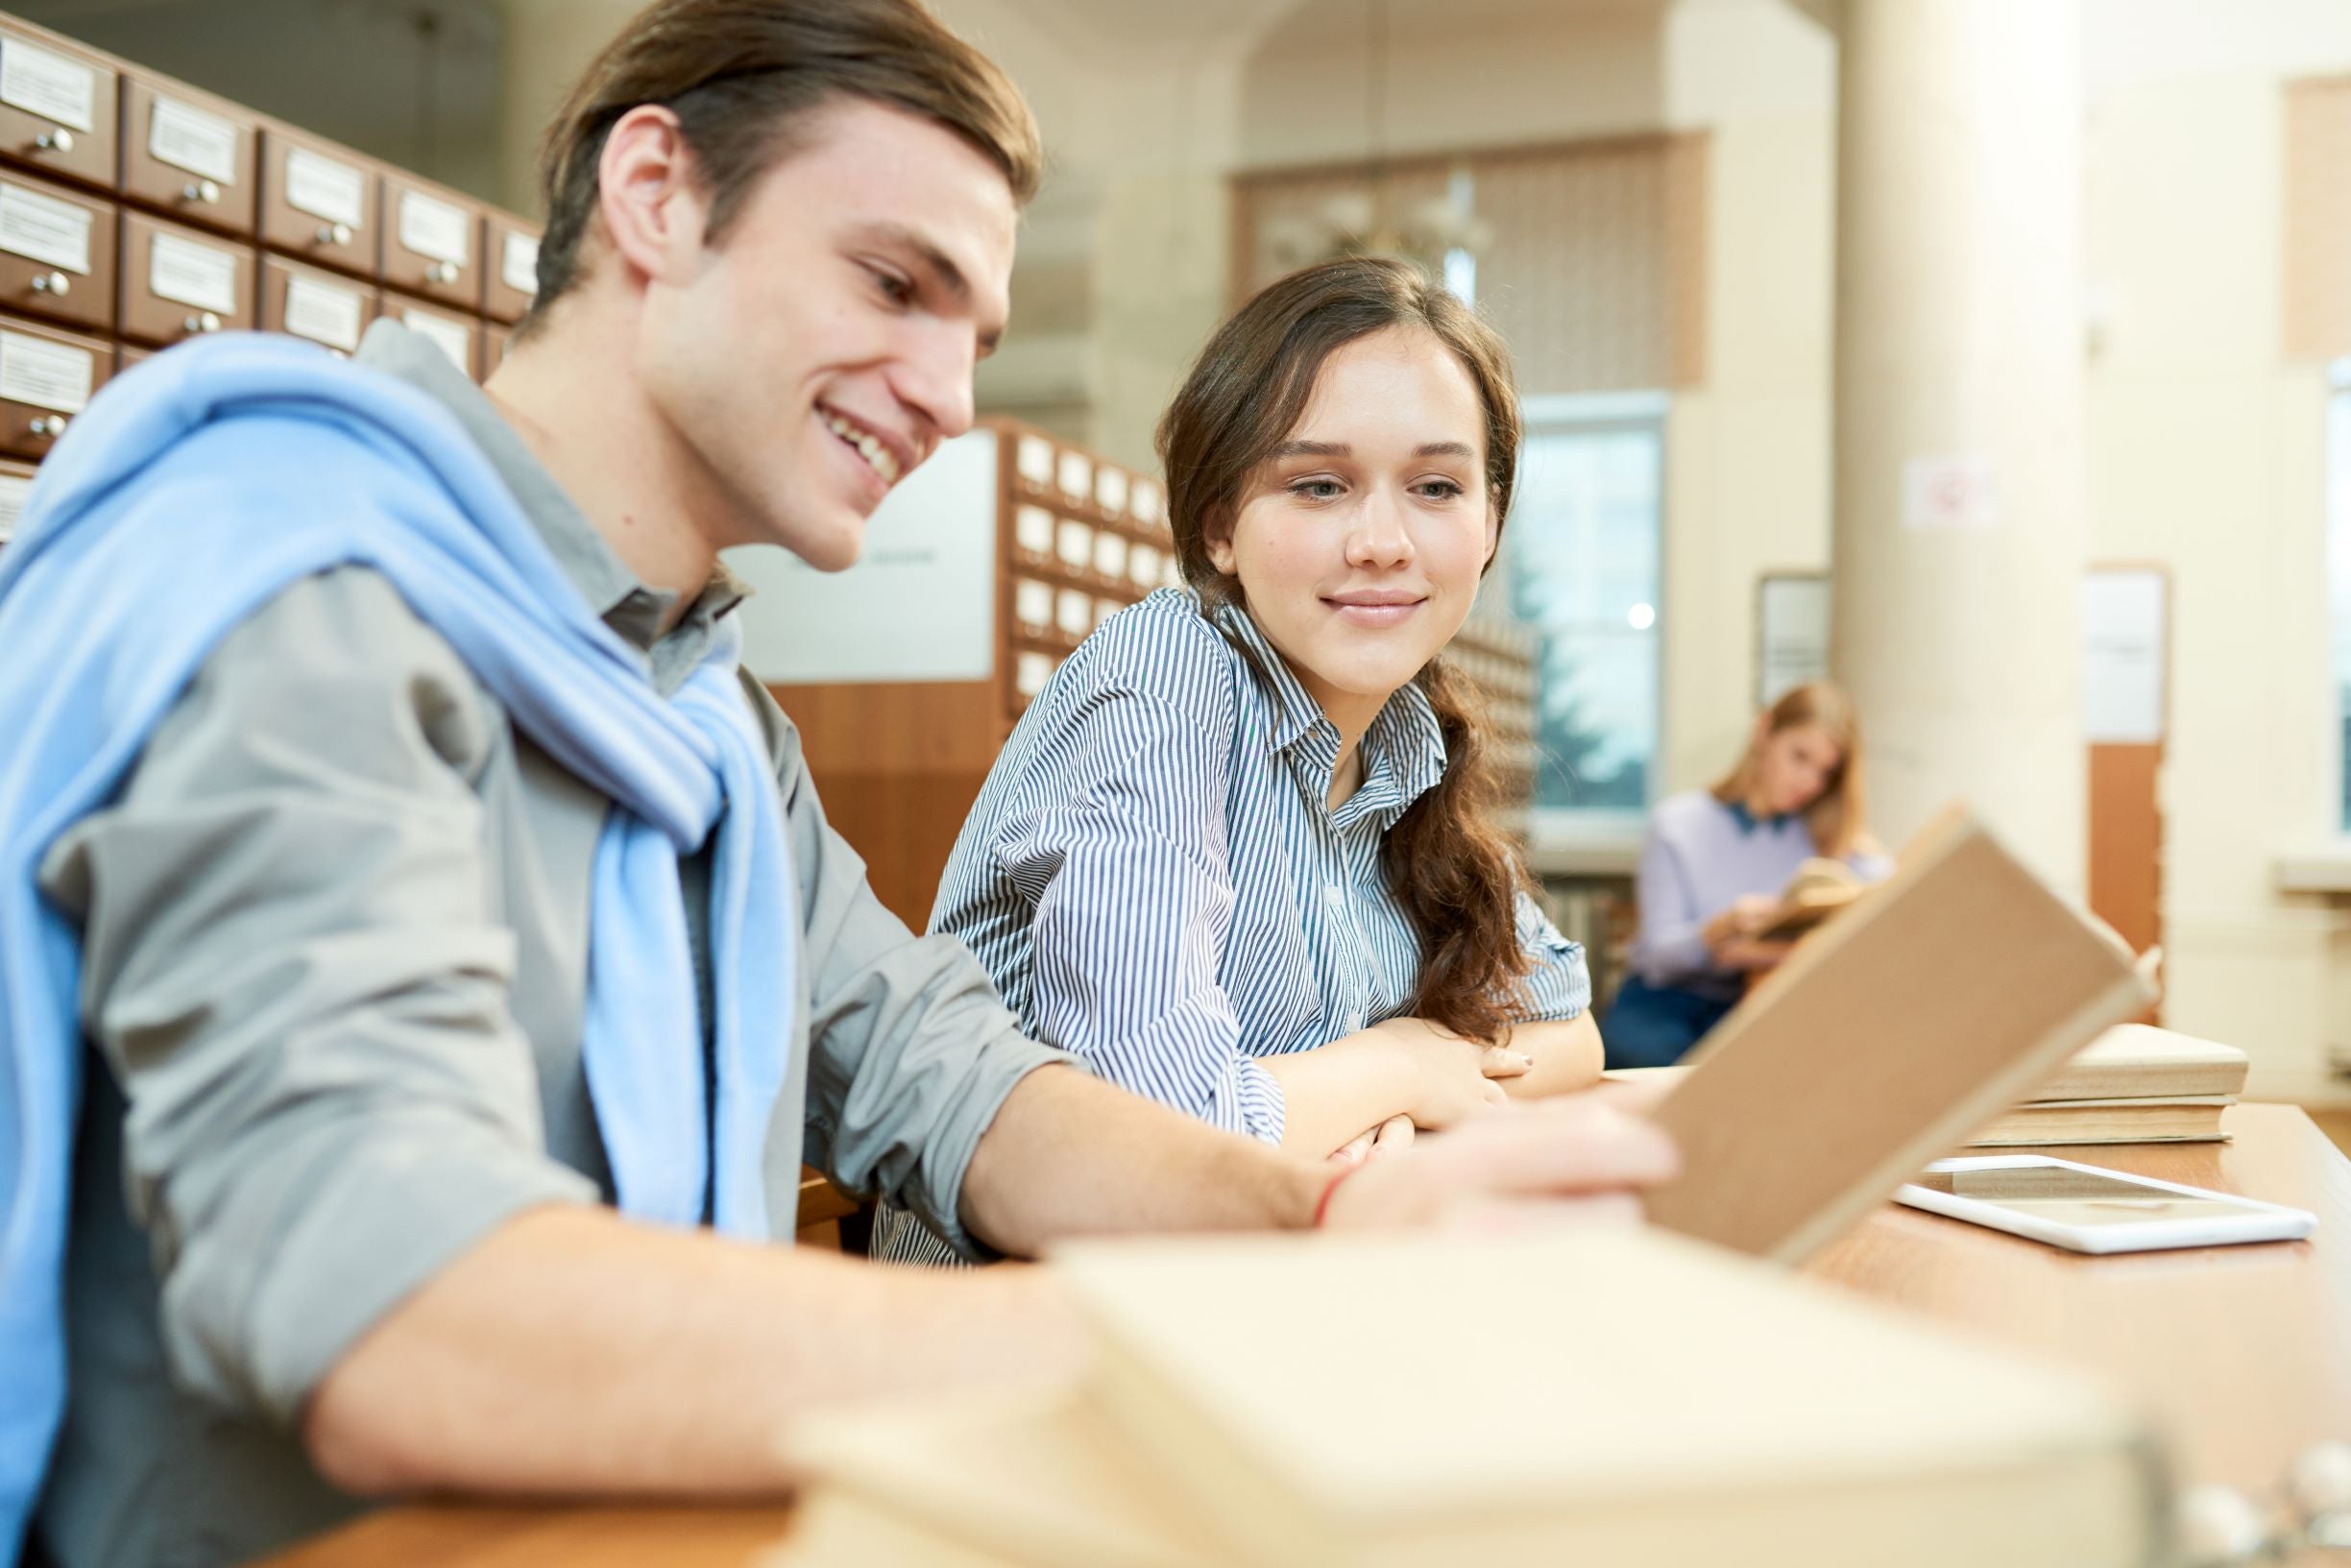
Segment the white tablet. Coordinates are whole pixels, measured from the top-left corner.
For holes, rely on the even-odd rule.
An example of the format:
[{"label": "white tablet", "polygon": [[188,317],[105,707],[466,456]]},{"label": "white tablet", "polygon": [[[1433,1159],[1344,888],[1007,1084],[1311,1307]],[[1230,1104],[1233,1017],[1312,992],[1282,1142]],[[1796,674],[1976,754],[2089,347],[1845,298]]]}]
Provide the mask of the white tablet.
[{"label": "white tablet", "polygon": [[1949,1159],[1929,1165],[1917,1182],[1903,1185],[1895,1195],[1898,1202],[2082,1253],[2099,1254],[2305,1238],[2315,1229],[2315,1216],[2305,1211],[2045,1156],[2008,1155]]}]

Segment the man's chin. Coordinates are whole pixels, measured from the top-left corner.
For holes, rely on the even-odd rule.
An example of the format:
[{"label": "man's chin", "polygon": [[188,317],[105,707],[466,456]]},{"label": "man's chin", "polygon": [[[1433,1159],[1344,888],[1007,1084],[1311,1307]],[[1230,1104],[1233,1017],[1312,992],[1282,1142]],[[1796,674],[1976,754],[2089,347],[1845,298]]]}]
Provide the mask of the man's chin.
[{"label": "man's chin", "polygon": [[861,554],[865,519],[845,508],[838,508],[822,518],[779,519],[767,533],[767,541],[788,550],[812,568],[826,572],[839,572],[857,564]]}]

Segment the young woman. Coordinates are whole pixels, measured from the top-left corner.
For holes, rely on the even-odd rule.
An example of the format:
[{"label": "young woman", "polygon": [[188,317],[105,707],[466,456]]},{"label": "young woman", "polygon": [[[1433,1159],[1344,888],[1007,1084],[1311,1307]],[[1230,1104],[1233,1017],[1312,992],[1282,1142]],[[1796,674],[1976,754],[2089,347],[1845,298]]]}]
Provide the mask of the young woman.
[{"label": "young woman", "polygon": [[1757,936],[1778,906],[1781,891],[1806,859],[1840,859],[1863,880],[1878,880],[1892,869],[1887,858],[1866,846],[1860,737],[1850,700],[1834,686],[1817,682],[1789,690],[1757,719],[1739,765],[1711,787],[1669,797],[1654,809],[1636,880],[1639,920],[1627,977],[1609,1011],[1606,1050],[1612,1067],[1666,1065],[1678,1059],[1736,1003],[1750,975],[1777,965],[1791,944]]},{"label": "young woman", "polygon": [[[1007,744],[954,850],[931,925],[972,947],[1031,1035],[1080,1056],[1098,1074],[1215,1123],[1318,1157],[1361,1158],[1506,1098],[1587,1088],[1601,1068],[1581,949],[1561,937],[1527,896],[1516,857],[1492,826],[1478,722],[1440,655],[1467,615],[1508,510],[1521,434],[1503,345],[1460,301],[1408,264],[1353,257],[1296,273],[1250,301],[1210,341],[1162,422],[1158,439],[1185,590],[1161,591],[1100,626],[1050,681]],[[913,1220],[885,1209],[876,1229],[877,1255],[933,1261],[946,1254]]]}]

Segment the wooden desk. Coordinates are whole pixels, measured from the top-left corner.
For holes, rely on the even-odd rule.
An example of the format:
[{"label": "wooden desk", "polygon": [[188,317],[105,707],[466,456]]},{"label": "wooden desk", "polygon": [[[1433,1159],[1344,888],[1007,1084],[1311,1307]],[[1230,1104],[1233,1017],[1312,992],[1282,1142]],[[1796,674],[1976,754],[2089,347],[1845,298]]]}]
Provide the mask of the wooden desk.
[{"label": "wooden desk", "polygon": [[[1806,1272],[2021,1350],[2106,1376],[2143,1403],[2169,1439],[2180,1478],[2268,1488],[2298,1450],[2322,1438],[2351,1439],[2351,1167],[2298,1109],[2248,1104],[2226,1113],[2235,1144],[2111,1146],[2052,1150],[2063,1157],[2308,1208],[2321,1217],[2313,1241],[2088,1260],[1927,1214],[1889,1206],[1808,1266]],[[788,1506],[728,1508],[412,1507],[383,1511],[271,1560],[265,1568],[401,1568],[426,1562],[456,1568],[752,1568],[788,1528]]]},{"label": "wooden desk", "polygon": [[2101,1258],[2081,1257],[1938,1216],[1890,1206],[1807,1265],[1806,1272],[2066,1364],[2103,1375],[2141,1402],[2168,1439],[2179,1480],[2271,1488],[2299,1451],[2323,1439],[2351,1440],[2351,1163],[2293,1106],[2245,1104],[2223,1114],[2234,1143],[2074,1146],[2028,1150],[2277,1202],[2314,1211],[2320,1222],[2308,1242],[2203,1248]]}]

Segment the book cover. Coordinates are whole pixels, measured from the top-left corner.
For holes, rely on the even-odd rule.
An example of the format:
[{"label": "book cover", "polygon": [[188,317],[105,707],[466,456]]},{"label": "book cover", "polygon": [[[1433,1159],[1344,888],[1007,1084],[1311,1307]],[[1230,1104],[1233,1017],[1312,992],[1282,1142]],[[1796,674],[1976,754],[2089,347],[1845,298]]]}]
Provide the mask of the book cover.
[{"label": "book cover", "polygon": [[1965,813],[1952,812],[1907,848],[1895,876],[1800,947],[1704,1039],[1654,1115],[1682,1147],[1684,1173],[1645,1195],[1651,1219],[1668,1228],[1784,1263],[1797,1262],[1840,1234],[1924,1166],[1975,1134],[2106,1026],[2144,1009],[2154,991],[2112,935],[2052,894]]},{"label": "book cover", "polygon": [[1527,1235],[1200,1239],[1074,1244],[1054,1257],[1099,1334],[1101,1401],[1154,1473],[1220,1532],[1232,1559],[1284,1568],[1735,1563],[1745,1568],[2088,1568],[2147,1561],[2163,1497],[2161,1471],[2137,1418],[2088,1381],[1981,1347],[1753,1260],[1638,1225],[1589,1226]]}]

